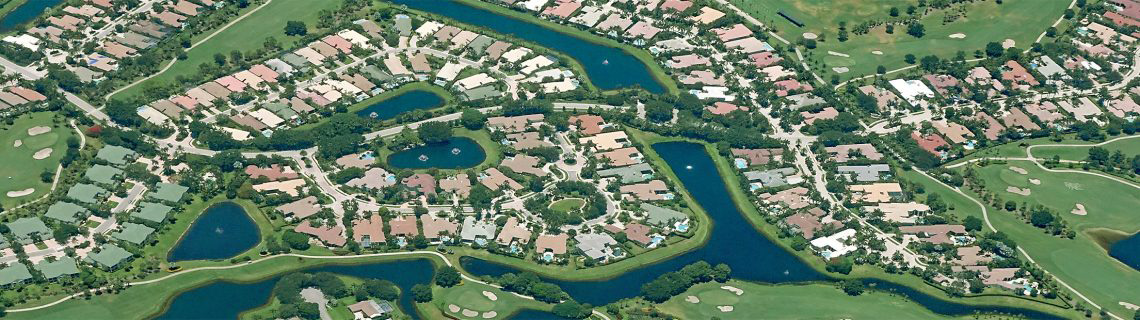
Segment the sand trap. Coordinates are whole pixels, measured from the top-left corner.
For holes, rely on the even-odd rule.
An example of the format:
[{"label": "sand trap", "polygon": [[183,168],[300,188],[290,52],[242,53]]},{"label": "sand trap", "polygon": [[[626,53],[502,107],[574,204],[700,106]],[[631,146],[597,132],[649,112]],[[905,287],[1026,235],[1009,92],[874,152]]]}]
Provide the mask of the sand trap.
[{"label": "sand trap", "polygon": [[1028,196],[1031,194],[1031,190],[1027,188],[1020,188],[1012,186],[1008,186],[1006,190],[1008,192],[1018,194],[1024,196]]},{"label": "sand trap", "polygon": [[1027,170],[1024,169],[1019,167],[1014,166],[1010,166],[1009,169],[1020,174],[1025,175],[1028,173]]},{"label": "sand trap", "polygon": [[827,53],[830,55],[842,57],[850,57],[850,55],[833,51],[828,51]]},{"label": "sand trap", "polygon": [[1031,184],[1038,185],[1042,184],[1041,183],[1041,180],[1033,178],[1032,178],[1028,180]]},{"label": "sand trap", "polygon": [[495,311],[490,311],[482,313],[482,318],[487,319],[495,318],[497,316],[497,312]]},{"label": "sand trap", "polygon": [[1120,301],[1119,304],[1120,305],[1127,309],[1132,310],[1140,310],[1140,306],[1128,302]]},{"label": "sand trap", "polygon": [[685,301],[691,303],[695,304],[700,302],[700,299],[697,297],[692,295],[688,295],[687,297],[686,295]]},{"label": "sand trap", "polygon": [[6,196],[10,198],[14,198],[26,196],[31,194],[34,193],[35,189],[33,188],[29,188],[27,189],[15,191],[10,191],[6,193]]},{"label": "sand trap", "polygon": [[734,307],[732,306],[718,306],[717,308],[722,312],[730,312],[734,310]]},{"label": "sand trap", "polygon": [[720,288],[731,292],[739,296],[743,294],[744,292],[743,290],[732,286],[723,286]]},{"label": "sand trap", "polygon": [[871,54],[876,55],[881,55],[885,54],[881,51],[877,50],[873,51],[871,51]]},{"label": "sand trap", "polygon": [[18,139],[14,141],[13,146],[14,147],[20,147],[23,143],[21,142],[23,141]]},{"label": "sand trap", "polygon": [[479,316],[479,312],[473,310],[465,309],[463,310],[462,310],[461,314],[467,317],[474,317]]},{"label": "sand trap", "polygon": [[32,157],[36,160],[40,160],[45,159],[51,155],[54,149],[50,148],[45,148],[36,152]]},{"label": "sand trap", "polygon": [[843,73],[847,73],[849,70],[849,68],[845,67],[835,67],[833,68],[832,68],[834,72],[842,74]]},{"label": "sand trap", "polygon": [[1087,211],[1084,205],[1079,203],[1075,204],[1075,208],[1071,211],[1072,214],[1084,216],[1085,215],[1087,215]]},{"label": "sand trap", "polygon": [[449,311],[453,313],[459,312],[461,309],[460,307],[454,304],[450,304],[448,307]]},{"label": "sand trap", "polygon": [[949,38],[958,39],[962,39],[966,38],[966,35],[963,33],[957,33],[949,35]]},{"label": "sand trap", "polygon": [[1006,49],[1011,48],[1016,46],[1016,44],[1015,40],[1011,39],[1007,39],[1002,42],[1002,47]]},{"label": "sand trap", "polygon": [[27,134],[30,136],[34,136],[50,132],[52,128],[45,126],[38,126],[27,129]]},{"label": "sand trap", "polygon": [[497,296],[493,292],[487,291],[483,291],[482,294],[487,298],[492,301],[497,301]]},{"label": "sand trap", "polygon": [[808,39],[813,40],[818,38],[818,36],[816,34],[812,33],[808,32],[810,33],[803,33],[802,36],[804,39]]}]

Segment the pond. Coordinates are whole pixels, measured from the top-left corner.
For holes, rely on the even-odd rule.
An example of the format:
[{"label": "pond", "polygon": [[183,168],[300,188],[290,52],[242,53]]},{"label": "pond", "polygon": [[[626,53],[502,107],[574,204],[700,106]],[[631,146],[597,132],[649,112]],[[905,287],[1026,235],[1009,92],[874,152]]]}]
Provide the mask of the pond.
[{"label": "pond", "polygon": [[236,203],[227,201],[211,206],[197,218],[169,254],[168,261],[203,260],[229,259],[254,247],[260,241],[260,232],[257,226],[242,206]]},{"label": "pond", "polygon": [[430,109],[440,107],[444,105],[445,99],[433,92],[422,90],[411,90],[372,104],[355,113],[360,116],[381,120],[386,120],[391,119],[404,112],[421,109]]},{"label": "pond", "polygon": [[1109,254],[1113,257],[1119,260],[1125,264],[1137,270],[1140,270],[1140,232],[1127,237],[1114,243],[1113,242],[1109,248]]},{"label": "pond", "polygon": [[[662,93],[666,90],[652,75],[648,67],[632,55],[618,48],[602,45],[550,29],[535,23],[520,20],[451,0],[424,1],[412,0],[394,0],[393,2],[415,9],[445,16],[463,23],[487,28],[499,33],[508,34],[566,54],[580,63],[594,85],[603,90],[626,88],[638,86],[652,93]],[[567,25],[562,28],[573,28]]]},{"label": "pond", "polygon": [[[64,0],[29,0],[18,7],[14,9],[0,19],[0,31],[9,31],[21,26],[33,20],[42,14],[49,8],[59,5]],[[15,1],[15,0],[4,1],[6,2]]]},{"label": "pond", "polygon": [[445,143],[431,144],[416,147],[391,154],[387,160],[388,164],[395,168],[414,169],[424,169],[428,168],[451,169],[470,168],[478,165],[486,159],[486,153],[474,140],[464,137],[454,137]]},{"label": "pond", "polygon": [[[237,319],[240,313],[262,306],[269,301],[272,289],[281,275],[271,278],[248,283],[218,282],[184,292],[173,297],[167,309],[156,318],[160,319]],[[391,281],[401,288],[401,294],[398,303],[401,309],[412,316],[416,316],[410,292],[412,286],[421,283],[429,283],[433,275],[431,262],[426,259],[417,259],[368,264],[319,266],[297,271],[310,273],[329,272],[366,279],[382,279]]]}]

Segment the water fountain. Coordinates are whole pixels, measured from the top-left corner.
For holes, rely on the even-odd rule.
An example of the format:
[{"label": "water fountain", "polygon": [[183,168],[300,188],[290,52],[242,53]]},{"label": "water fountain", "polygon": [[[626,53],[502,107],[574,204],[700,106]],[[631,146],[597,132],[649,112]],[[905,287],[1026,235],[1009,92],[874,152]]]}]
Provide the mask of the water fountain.
[{"label": "water fountain", "polygon": [[426,154],[422,154],[417,158],[422,162],[426,162],[429,158]]},{"label": "water fountain", "polygon": [[457,155],[461,153],[461,150],[458,148],[452,148],[451,152],[453,155]]}]

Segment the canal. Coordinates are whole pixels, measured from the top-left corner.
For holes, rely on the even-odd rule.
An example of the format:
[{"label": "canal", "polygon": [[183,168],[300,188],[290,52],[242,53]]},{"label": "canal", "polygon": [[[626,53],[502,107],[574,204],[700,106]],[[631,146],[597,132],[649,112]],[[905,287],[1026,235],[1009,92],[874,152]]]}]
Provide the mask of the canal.
[{"label": "canal", "polygon": [[509,17],[452,0],[393,0],[394,3],[405,5],[409,8],[445,16],[463,23],[486,28],[497,32],[511,35],[566,54],[581,64],[590,80],[594,85],[603,90],[627,88],[638,86],[652,93],[665,93],[665,87],[655,79],[647,66],[632,55],[618,48],[599,44],[547,28],[537,24]]}]

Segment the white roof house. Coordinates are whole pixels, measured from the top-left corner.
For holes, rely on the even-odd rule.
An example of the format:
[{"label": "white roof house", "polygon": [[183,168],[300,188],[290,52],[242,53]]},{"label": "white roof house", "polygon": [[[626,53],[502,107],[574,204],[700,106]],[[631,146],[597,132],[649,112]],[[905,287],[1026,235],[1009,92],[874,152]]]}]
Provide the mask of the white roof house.
[{"label": "white roof house", "polygon": [[541,55],[528,60],[521,63],[522,69],[519,71],[524,74],[530,74],[539,69],[553,64],[555,62],[545,56]]},{"label": "white roof house", "polygon": [[843,242],[853,237],[857,232],[853,229],[846,229],[830,236],[820,237],[811,241],[811,245],[825,258],[838,257],[854,251],[858,248],[852,245],[848,245]]},{"label": "white roof house", "polygon": [[437,78],[444,79],[448,81],[453,81],[458,75],[462,70],[466,68],[466,65],[455,62],[448,62],[441,68],[437,74]]},{"label": "white roof house", "polygon": [[495,82],[495,79],[485,73],[480,73],[457,81],[456,84],[464,90],[469,90],[488,84]]},{"label": "white roof house", "polygon": [[248,114],[272,129],[279,126],[286,121],[267,109],[260,108]]},{"label": "white roof house", "polygon": [[931,98],[935,97],[934,92],[922,82],[918,80],[912,80],[896,79],[889,82],[901,95],[907,102],[913,106],[918,106],[924,103],[923,99]]}]

